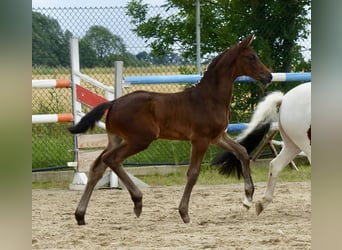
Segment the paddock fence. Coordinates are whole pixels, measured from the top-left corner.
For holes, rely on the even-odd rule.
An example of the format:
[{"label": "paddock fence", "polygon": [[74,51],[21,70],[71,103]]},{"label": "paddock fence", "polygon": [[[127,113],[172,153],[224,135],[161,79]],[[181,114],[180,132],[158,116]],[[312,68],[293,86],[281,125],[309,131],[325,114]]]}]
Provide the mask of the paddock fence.
[{"label": "paddock fence", "polygon": [[[112,97],[116,95],[115,91],[121,91],[122,96],[139,89],[158,92],[174,92],[181,91],[198,81],[201,75],[194,75],[195,63],[182,64],[157,62],[149,65],[140,66],[125,58],[122,79],[122,88],[115,88],[116,78],[114,60],[110,62],[110,66],[102,66],[90,67],[85,64],[85,58],[80,55],[78,75],[72,72],[70,44],[68,38],[59,50],[61,54],[57,66],[48,66],[52,59],[57,60],[52,53],[46,53],[33,41],[33,58],[38,60],[32,66],[32,169],[52,167],[65,167],[68,162],[73,162],[77,158],[74,137],[65,129],[73,124],[73,118],[77,119],[92,108],[88,105],[82,105],[82,109],[72,109],[76,92],[74,88],[66,86],[62,87],[55,87],[58,80],[58,85],[71,84],[78,78],[81,86],[106,99],[110,98],[107,93],[111,92]],[[81,41],[90,27],[96,25],[105,27],[113,34],[121,37],[130,55],[136,55],[141,52],[149,52],[150,48],[147,42],[135,35],[124,6],[120,7],[80,8],[36,8],[31,10],[55,21],[64,37],[68,35]],[[190,146],[188,142],[166,141],[161,140],[153,143],[148,150],[137,155],[129,158],[125,164],[135,165],[184,164],[188,162],[189,158]],[[236,82],[231,112],[232,113],[230,130],[237,125],[236,130],[232,131],[232,136],[248,121],[254,106],[260,95],[259,87],[255,84]],[[276,82],[269,90],[281,88],[284,92],[302,82],[287,79],[287,82]],[[171,13],[161,6],[150,6],[149,15],[156,15],[167,16]],[[179,79],[170,79],[177,83],[163,82],[158,78],[173,77],[192,78],[191,82],[185,82]],[[208,162],[217,153],[217,149],[211,147],[203,161]],[[92,78],[94,82],[104,84],[106,88],[102,89],[88,83],[88,77]],[[89,134],[99,134],[104,133],[103,128],[97,127]],[[140,77],[151,77],[153,82],[142,82]],[[37,81],[45,81],[45,86],[36,87]],[[306,47],[310,48],[310,41],[298,41],[298,43],[306,43]],[[305,57],[311,59],[311,51],[307,49]],[[202,64],[202,69],[204,72],[206,65]],[[74,110],[81,110],[76,115]],[[85,96],[90,93],[83,91]],[[292,73],[285,75],[289,78]]]},{"label": "paddock fence", "polygon": [[[63,79],[32,80],[32,88],[43,89],[49,88],[54,89],[62,89],[67,88],[72,90],[71,95],[72,103],[71,107],[72,111],[70,113],[50,114],[32,114],[32,124],[47,123],[73,122],[77,123],[86,111],[82,110],[84,105],[89,108],[93,108],[98,104],[104,101],[120,97],[123,93],[123,89],[128,89],[136,85],[171,84],[194,84],[201,79],[201,75],[176,75],[154,76],[123,76],[124,67],[122,62],[115,62],[115,82],[114,86],[108,86],[80,72],[79,61],[78,39],[70,39],[71,61],[72,68],[71,81]],[[69,160],[61,164],[68,164],[72,167],[77,167],[77,171],[81,170],[84,172],[86,168],[90,165],[92,160],[100,153],[101,149],[96,151],[90,151],[80,150],[78,144],[78,140],[87,141],[83,135],[79,137],[75,136],[73,142],[73,147],[68,149],[68,151],[73,151],[74,155],[74,160]],[[301,73],[273,73],[273,81],[287,82],[294,81],[311,81],[311,72],[303,72]],[[247,123],[231,123],[227,128],[228,133],[240,132],[247,127]],[[105,98],[82,86],[80,82],[85,82],[104,91]],[[103,136],[103,130],[102,134],[97,136],[102,139],[91,139],[87,137],[90,141],[97,141],[96,144],[103,148],[105,144],[106,137]],[[129,163],[129,160],[125,165],[134,165],[138,164],[142,165],[161,164],[166,164],[162,161],[157,162],[153,161]],[[246,76],[236,78],[236,82],[245,83],[254,82],[255,80]],[[179,164],[186,163],[188,159],[181,161],[170,161],[169,164]],[[103,129],[106,127],[103,122],[99,122],[98,126]],[[78,155],[82,153],[82,161]],[[179,142],[181,145],[185,142]],[[156,150],[159,150],[157,145]]]}]

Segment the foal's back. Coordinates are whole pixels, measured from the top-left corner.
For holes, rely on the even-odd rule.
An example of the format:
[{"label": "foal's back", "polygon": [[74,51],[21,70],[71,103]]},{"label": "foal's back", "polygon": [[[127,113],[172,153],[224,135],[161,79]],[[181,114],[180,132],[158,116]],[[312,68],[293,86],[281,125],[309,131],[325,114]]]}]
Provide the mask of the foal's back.
[{"label": "foal's back", "polygon": [[[153,134],[155,138],[179,140],[191,140],[192,136],[196,134],[202,134],[206,131],[209,137],[215,137],[215,134],[224,129],[227,122],[228,122],[225,114],[221,112],[217,114],[211,104],[201,86],[195,86],[176,93],[161,93],[142,91],[137,91],[113,101],[113,105],[109,111],[106,125],[109,132],[124,138],[129,134],[139,133],[141,130],[145,130],[149,137]],[[208,100],[204,101],[205,97]]]}]

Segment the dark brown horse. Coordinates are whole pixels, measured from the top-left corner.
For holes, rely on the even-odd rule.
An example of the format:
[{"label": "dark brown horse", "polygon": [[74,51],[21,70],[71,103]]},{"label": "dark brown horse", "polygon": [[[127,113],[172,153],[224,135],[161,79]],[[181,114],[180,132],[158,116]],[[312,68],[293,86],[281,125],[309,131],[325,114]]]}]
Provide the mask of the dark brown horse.
[{"label": "dark brown horse", "polygon": [[190,195],[199,175],[202,159],[210,144],[215,145],[234,154],[242,162],[245,191],[244,207],[250,208],[254,191],[254,186],[250,173],[249,157],[244,147],[228,137],[225,131],[229,121],[229,108],[233,91],[233,85],[236,78],[243,75],[249,76],[265,84],[271,82],[272,76],[270,72],[259,59],[254,50],[249,47],[253,39],[253,34],[249,37],[232,47],[227,49],[213,59],[203,77],[196,86],[177,93],[158,93],[139,91],[123,96],[115,100],[100,104],[82,118],[78,124],[69,128],[70,133],[82,133],[95,126],[107,109],[106,126],[108,137],[108,145],[93,163],[90,169],[88,182],[75,213],[76,219],[79,225],[85,224],[85,212],[94,187],[108,166],[112,169],[127,187],[134,205],[134,212],[138,218],[142,210],[142,194],[126,173],[122,166],[122,162],[127,158],[147,148],[151,142],[159,138],[174,140],[189,140],[192,146],[190,163],[187,174],[187,183],[179,205],[179,212],[184,223],[189,223],[188,207]]}]

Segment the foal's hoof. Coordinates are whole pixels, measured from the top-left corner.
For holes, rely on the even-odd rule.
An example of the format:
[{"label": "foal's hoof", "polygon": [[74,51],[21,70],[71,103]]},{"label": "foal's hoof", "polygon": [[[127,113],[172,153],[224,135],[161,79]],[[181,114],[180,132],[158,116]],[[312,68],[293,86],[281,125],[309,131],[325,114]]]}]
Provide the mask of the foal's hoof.
[{"label": "foal's hoof", "polygon": [[75,214],[75,217],[78,225],[85,225],[85,221],[84,216]]},{"label": "foal's hoof", "polygon": [[141,215],[142,211],[142,202],[140,201],[141,202],[136,202],[134,206],[134,212],[137,217],[139,217]]},{"label": "foal's hoof", "polygon": [[77,223],[79,226],[85,225],[84,215],[83,217],[78,217],[80,216],[75,215]]},{"label": "foal's hoof", "polygon": [[179,209],[179,213],[184,223],[189,223],[190,221],[190,219],[187,211],[183,211],[182,209]]},{"label": "foal's hoof", "polygon": [[85,221],[83,220],[79,220],[81,221],[77,221],[78,225],[85,225]]},{"label": "foal's hoof", "polygon": [[259,215],[264,209],[264,208],[261,202],[257,202],[255,206],[256,210],[256,214]]},{"label": "foal's hoof", "polygon": [[184,223],[189,223],[190,222],[190,218],[189,218],[188,214],[184,214],[180,213],[182,219]]}]

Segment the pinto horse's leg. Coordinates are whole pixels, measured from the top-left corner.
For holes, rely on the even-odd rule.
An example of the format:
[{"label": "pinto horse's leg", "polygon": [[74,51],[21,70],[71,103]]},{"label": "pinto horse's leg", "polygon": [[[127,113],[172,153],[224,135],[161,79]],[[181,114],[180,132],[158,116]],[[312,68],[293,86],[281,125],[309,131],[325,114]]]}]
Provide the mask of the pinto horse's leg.
[{"label": "pinto horse's leg", "polygon": [[282,140],[283,138],[284,145],[281,151],[278,156],[271,161],[269,167],[269,173],[267,187],[262,199],[255,204],[256,210],[256,214],[259,215],[268,205],[272,201],[276,183],[277,178],[286,165],[287,166],[301,151],[292,141],[286,134],[285,132],[280,129]]},{"label": "pinto horse's leg", "polygon": [[251,207],[253,198],[254,190],[254,186],[252,178],[250,174],[250,159],[246,149],[238,143],[231,139],[230,139],[226,133],[224,133],[219,137],[217,139],[213,144],[221,148],[226,151],[233,153],[240,161],[242,166],[244,180],[245,192],[245,197],[243,201],[243,205],[248,209]]},{"label": "pinto horse's leg", "polygon": [[75,212],[75,217],[78,224],[79,225],[85,225],[85,221],[84,218],[86,211],[90,198],[95,186],[99,180],[100,180],[103,175],[104,172],[107,167],[102,160],[102,155],[104,154],[105,150],[96,158],[89,171],[89,175],[87,183],[84,191],[80,201]]},{"label": "pinto horse's leg", "polygon": [[189,167],[187,173],[187,182],[178,209],[181,217],[184,223],[189,223],[190,219],[188,213],[188,208],[190,196],[193,188],[197,180],[200,173],[201,164],[205,153],[207,150],[209,146],[209,141],[205,139],[200,139],[202,140],[195,140],[191,141],[192,145],[191,154],[191,158]]},{"label": "pinto horse's leg", "polygon": [[139,152],[147,148],[152,141],[154,137],[149,138],[151,139],[146,139],[146,135],[144,140],[134,140],[130,143],[126,141],[122,141],[122,142],[118,147],[106,152],[102,158],[105,163],[112,169],[124,184],[129,192],[132,200],[134,204],[134,212],[138,218],[140,216],[142,209],[142,193],[130,178],[126,172],[123,168],[122,163],[126,158]]}]

